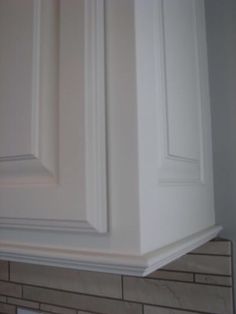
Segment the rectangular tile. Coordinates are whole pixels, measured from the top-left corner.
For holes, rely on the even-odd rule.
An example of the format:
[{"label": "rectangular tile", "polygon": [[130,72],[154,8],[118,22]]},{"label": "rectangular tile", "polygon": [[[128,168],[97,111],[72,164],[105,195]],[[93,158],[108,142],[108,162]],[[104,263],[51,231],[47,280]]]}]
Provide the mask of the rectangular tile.
[{"label": "rectangular tile", "polygon": [[[0,302],[5,303],[7,299],[5,296],[0,296]],[[1,284],[1,283],[0,282],[0,284]]]},{"label": "rectangular tile", "polygon": [[7,299],[7,303],[9,304],[16,305],[22,307],[24,307],[34,309],[39,309],[39,303],[34,302],[21,299],[9,297]]},{"label": "rectangular tile", "polygon": [[5,314],[15,314],[16,312],[16,307],[12,305],[9,305],[4,303],[0,303],[0,313]]},{"label": "rectangular tile", "polygon": [[182,271],[198,273],[203,273],[221,275],[231,275],[231,258],[226,256],[217,256],[197,255],[186,255],[169,264],[162,268],[168,270]]},{"label": "rectangular tile", "polygon": [[229,241],[211,241],[193,251],[190,253],[198,254],[202,254],[219,255],[231,255],[231,242]]},{"label": "rectangular tile", "polygon": [[0,294],[2,295],[16,297],[21,297],[21,294],[22,290],[21,286],[13,283],[5,282],[1,281],[0,284]]},{"label": "rectangular tile", "polygon": [[184,311],[178,310],[165,308],[152,306],[146,306],[145,304],[144,309],[144,314],[201,314],[197,312],[195,312]]},{"label": "rectangular tile", "polygon": [[164,279],[169,280],[184,281],[189,282],[193,282],[193,274],[189,273],[180,272],[170,271],[159,270],[154,272],[147,276],[150,278]]},{"label": "rectangular tile", "polygon": [[105,314],[142,314],[142,305],[134,303],[128,302],[119,301],[114,299],[109,299],[100,297],[96,297],[88,296],[72,293],[53,290],[44,288],[24,286],[23,289],[23,297],[29,300],[60,306],[68,307],[69,308],[73,308],[84,311],[88,311]]},{"label": "rectangular tile", "polygon": [[4,261],[0,261],[0,280],[8,280],[8,262]]},{"label": "rectangular tile", "polygon": [[45,304],[41,304],[40,309],[41,310],[46,311],[51,313],[62,314],[77,314],[77,311],[75,310],[62,307],[60,307],[52,305]]},{"label": "rectangular tile", "polygon": [[10,280],[17,282],[39,286],[45,287],[65,290],[87,294],[117,298],[121,298],[122,293],[121,288],[121,276],[104,273],[93,272],[85,271],[79,271],[71,269],[67,269],[61,268],[26,264],[14,262],[10,264]]},{"label": "rectangular tile", "polygon": [[193,311],[199,311],[215,314],[232,314],[232,288],[202,285],[193,283],[186,283],[158,280],[129,277],[124,277],[124,299],[126,300],[140,302],[153,305],[171,307]]},{"label": "rectangular tile", "polygon": [[196,282],[198,283],[202,283],[214,285],[232,286],[232,278],[230,277],[221,276],[209,275],[196,274],[195,279]]}]

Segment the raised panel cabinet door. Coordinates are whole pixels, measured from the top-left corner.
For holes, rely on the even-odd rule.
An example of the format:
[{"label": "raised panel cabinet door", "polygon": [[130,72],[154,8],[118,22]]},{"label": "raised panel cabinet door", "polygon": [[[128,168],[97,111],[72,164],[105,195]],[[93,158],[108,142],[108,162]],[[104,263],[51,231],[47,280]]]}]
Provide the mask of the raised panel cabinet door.
[{"label": "raised panel cabinet door", "polygon": [[71,232],[83,231],[92,232],[106,232],[107,227],[106,210],[105,121],[104,74],[104,1],[48,0],[0,0],[0,173],[0,228],[7,228],[47,230],[59,230]]},{"label": "raised panel cabinet door", "polygon": [[221,228],[215,225],[213,195],[210,108],[208,96],[208,82],[204,11],[204,0],[0,0],[0,241],[0,259],[132,275],[145,275],[198,247],[216,236]]}]

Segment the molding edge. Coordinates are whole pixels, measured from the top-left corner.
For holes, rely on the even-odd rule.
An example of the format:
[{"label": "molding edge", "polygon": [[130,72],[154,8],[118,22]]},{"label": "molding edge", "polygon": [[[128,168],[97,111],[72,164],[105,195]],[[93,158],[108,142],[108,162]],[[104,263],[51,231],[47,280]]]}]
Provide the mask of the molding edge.
[{"label": "molding edge", "polygon": [[107,210],[107,200],[106,159],[106,121],[105,70],[105,7],[104,0],[98,0],[94,1],[84,1],[85,9],[85,62],[85,132],[86,136],[85,140],[86,174],[87,181],[86,185],[86,195],[88,222],[98,233],[104,233],[108,231]]},{"label": "molding edge", "polygon": [[145,276],[187,253],[204,244],[217,236],[222,229],[220,226],[213,226],[194,234],[172,244],[148,253],[141,255],[135,255],[100,252],[92,252],[51,247],[46,247],[39,246],[6,242],[0,242],[0,259],[12,261],[45,265],[69,268],[92,271],[104,272],[137,276]]}]

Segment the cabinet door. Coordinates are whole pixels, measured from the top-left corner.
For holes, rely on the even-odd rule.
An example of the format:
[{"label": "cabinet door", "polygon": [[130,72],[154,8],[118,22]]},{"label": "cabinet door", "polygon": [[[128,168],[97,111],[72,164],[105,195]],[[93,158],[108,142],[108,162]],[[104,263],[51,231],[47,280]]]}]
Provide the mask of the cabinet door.
[{"label": "cabinet door", "polygon": [[104,89],[104,15],[103,1],[63,0],[0,0],[0,173],[0,228],[6,228],[72,231],[105,232],[107,227],[106,212],[105,130]]}]

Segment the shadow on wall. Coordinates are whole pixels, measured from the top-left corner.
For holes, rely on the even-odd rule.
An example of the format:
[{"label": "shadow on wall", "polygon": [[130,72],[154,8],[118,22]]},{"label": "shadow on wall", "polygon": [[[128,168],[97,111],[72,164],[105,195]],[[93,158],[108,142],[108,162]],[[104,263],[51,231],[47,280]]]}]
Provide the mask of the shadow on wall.
[{"label": "shadow on wall", "polygon": [[[223,1],[205,0],[206,12],[206,18],[208,45],[210,84],[212,115],[214,174],[215,206],[216,208],[216,222],[224,227],[222,235],[232,241],[234,249],[236,253],[236,157],[236,90],[235,86],[236,78],[236,60],[235,56],[236,46],[236,0],[231,0]],[[236,261],[233,268],[236,269]]]}]

